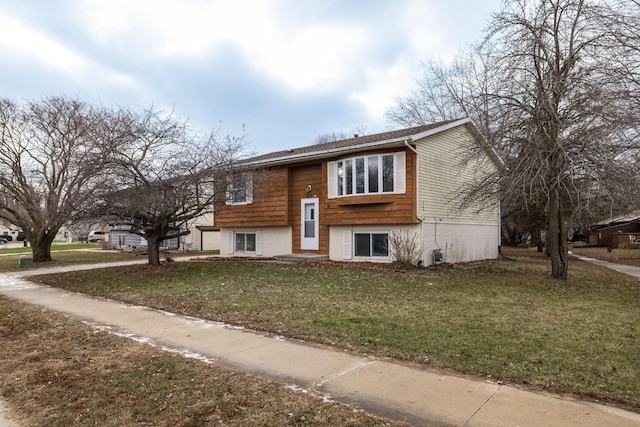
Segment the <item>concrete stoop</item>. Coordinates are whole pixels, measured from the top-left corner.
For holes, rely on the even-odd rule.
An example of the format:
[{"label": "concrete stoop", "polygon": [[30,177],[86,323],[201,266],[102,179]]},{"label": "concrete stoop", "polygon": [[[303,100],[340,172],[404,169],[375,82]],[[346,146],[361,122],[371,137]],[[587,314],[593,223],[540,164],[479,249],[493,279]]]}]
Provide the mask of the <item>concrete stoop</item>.
[{"label": "concrete stoop", "polygon": [[299,263],[309,261],[329,261],[329,255],[325,254],[286,254],[284,255],[277,255],[272,258],[277,261]]}]

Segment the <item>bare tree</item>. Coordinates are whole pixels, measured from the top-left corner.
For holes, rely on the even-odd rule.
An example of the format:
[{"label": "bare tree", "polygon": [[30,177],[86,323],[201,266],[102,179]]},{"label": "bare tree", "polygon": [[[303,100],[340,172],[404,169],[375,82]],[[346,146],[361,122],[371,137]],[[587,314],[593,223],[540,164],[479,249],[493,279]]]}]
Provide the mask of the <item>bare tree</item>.
[{"label": "bare tree", "polygon": [[[187,124],[172,112],[166,113],[152,108],[143,111],[121,110],[117,123],[118,131],[124,142],[117,147],[111,159],[109,167],[109,188],[98,209],[111,225],[141,236],[148,241],[148,260],[150,265],[160,265],[160,246],[163,241],[189,234],[189,223],[202,214],[213,211],[216,204],[224,203],[227,197],[226,177],[242,154],[243,143],[242,138],[234,138],[215,130],[208,135],[200,135],[192,131]],[[216,178],[220,178],[224,184],[216,185]]]},{"label": "bare tree", "polygon": [[50,247],[58,231],[66,222],[77,220],[85,215],[94,190],[99,186],[99,179],[106,156],[105,152],[109,141],[105,141],[101,133],[106,115],[105,110],[97,109],[77,100],[60,97],[50,97],[20,105],[8,99],[0,99],[0,217],[20,228],[32,246],[33,260],[37,262],[51,261]]},{"label": "bare tree", "polygon": [[503,168],[467,189],[466,200],[470,202],[495,192],[545,217],[546,239],[553,277],[566,279],[568,271],[567,223],[588,211],[601,198],[617,199],[637,186],[638,173],[632,161],[638,150],[639,92],[638,18],[640,10],[637,2],[574,0],[507,0],[500,13],[495,15],[483,43],[474,48],[466,59],[449,68],[431,67],[429,85],[420,88],[419,99],[405,100],[389,113],[392,119],[433,114],[465,113],[470,116],[489,145],[504,161]]},{"label": "bare tree", "polygon": [[638,135],[634,130],[639,122],[635,69],[640,63],[636,54],[618,41],[625,29],[615,24],[619,18],[618,12],[604,3],[584,0],[514,0],[506,3],[506,8],[494,19],[487,42],[494,44],[495,60],[492,65],[501,89],[489,95],[503,103],[502,110],[507,112],[511,126],[505,129],[503,138],[508,142],[509,170],[504,171],[501,183],[506,191],[535,195],[537,201],[541,193],[545,201],[548,251],[551,257],[552,277],[566,279],[568,274],[567,223],[576,212],[588,204],[589,194],[595,190],[619,192],[634,174],[630,172],[629,155],[638,148]]},{"label": "bare tree", "polygon": [[314,141],[315,145],[344,140],[360,136],[366,135],[366,126],[362,125],[354,127],[352,133],[344,132],[337,132],[325,133],[318,136]]}]

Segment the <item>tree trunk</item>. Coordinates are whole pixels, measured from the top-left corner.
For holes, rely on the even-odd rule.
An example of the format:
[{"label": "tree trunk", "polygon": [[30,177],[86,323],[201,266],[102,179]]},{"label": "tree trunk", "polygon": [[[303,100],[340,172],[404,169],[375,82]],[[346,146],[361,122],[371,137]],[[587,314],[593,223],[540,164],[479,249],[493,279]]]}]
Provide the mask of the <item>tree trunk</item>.
[{"label": "tree trunk", "polygon": [[55,235],[48,233],[43,233],[34,236],[30,239],[28,239],[32,247],[32,256],[34,262],[47,262],[52,261],[51,252],[51,245],[54,239]]},{"label": "tree trunk", "polygon": [[148,242],[148,264],[154,266],[161,266],[160,257],[160,243],[154,239],[150,239]]},{"label": "tree trunk", "polygon": [[533,234],[533,243],[535,244],[537,248],[537,252],[542,253],[544,249],[544,247],[542,235],[542,226],[539,221],[535,223]]},{"label": "tree trunk", "polygon": [[553,278],[566,280],[568,276],[568,247],[566,235],[566,226],[564,223],[564,217],[559,193],[554,190],[550,196],[548,218],[547,243],[547,248],[551,259],[552,275]]}]

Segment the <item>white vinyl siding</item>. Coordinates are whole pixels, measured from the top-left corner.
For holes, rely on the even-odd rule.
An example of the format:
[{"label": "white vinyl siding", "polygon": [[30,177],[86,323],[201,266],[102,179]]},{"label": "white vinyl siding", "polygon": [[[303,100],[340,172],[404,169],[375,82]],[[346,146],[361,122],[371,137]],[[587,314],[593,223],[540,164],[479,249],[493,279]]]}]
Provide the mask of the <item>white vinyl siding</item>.
[{"label": "white vinyl siding", "polygon": [[472,138],[466,127],[460,126],[428,137],[427,141],[415,143],[418,154],[418,187],[420,191],[417,196],[418,217],[425,221],[431,221],[435,218],[453,220],[464,223],[481,224],[498,224],[498,203],[496,199],[495,208],[478,213],[476,209],[471,208],[461,211],[457,209],[453,201],[459,198],[460,191],[466,188],[465,184],[473,180],[484,171],[495,166],[488,157],[475,159],[473,163],[463,164],[462,161],[466,156],[463,150],[465,142]]}]

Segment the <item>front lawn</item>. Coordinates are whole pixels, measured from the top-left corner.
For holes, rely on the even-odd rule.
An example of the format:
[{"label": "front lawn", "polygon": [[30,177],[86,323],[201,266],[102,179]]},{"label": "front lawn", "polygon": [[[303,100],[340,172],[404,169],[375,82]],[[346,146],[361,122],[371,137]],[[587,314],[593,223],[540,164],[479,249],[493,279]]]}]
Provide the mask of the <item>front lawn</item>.
[{"label": "front lawn", "polygon": [[390,357],[421,364],[433,369],[451,369],[465,374],[604,401],[614,402],[638,410],[640,406],[640,326],[638,322],[640,287],[638,280],[585,262],[571,261],[569,281],[549,279],[549,260],[532,251],[509,252],[519,261],[488,262],[482,265],[404,273],[382,266],[310,263],[293,265],[264,262],[226,261],[175,263],[159,268],[136,266],[40,277],[41,282],[54,286],[153,307],[181,314],[215,320],[382,357]]}]

